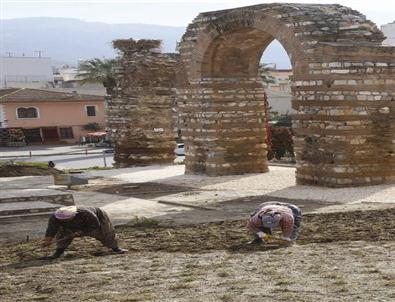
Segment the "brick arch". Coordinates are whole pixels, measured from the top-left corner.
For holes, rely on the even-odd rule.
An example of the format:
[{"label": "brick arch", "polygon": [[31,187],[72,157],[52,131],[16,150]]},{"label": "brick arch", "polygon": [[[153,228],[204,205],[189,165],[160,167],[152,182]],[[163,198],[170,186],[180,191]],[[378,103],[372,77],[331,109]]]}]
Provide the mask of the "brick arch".
[{"label": "brick arch", "polygon": [[[198,173],[210,175],[225,175],[267,171],[265,136],[265,104],[263,87],[256,75],[259,59],[266,46],[274,39],[279,40],[290,56],[294,72],[292,92],[293,96],[295,143],[297,163],[296,179],[298,183],[331,186],[366,185],[395,181],[395,157],[391,155],[395,152],[395,131],[384,130],[385,138],[379,136],[380,129],[388,128],[395,129],[394,76],[394,48],[380,46],[384,37],[374,24],[357,11],[338,5],[278,4],[266,4],[200,14],[188,27],[179,48],[187,83],[178,89],[179,120],[186,147],[186,173]],[[386,152],[381,150],[384,144]]]},{"label": "brick arch", "polygon": [[[254,29],[261,32],[254,37],[260,38],[265,35],[269,35],[280,42],[286,50],[291,60],[294,72],[308,72],[308,65],[303,62],[314,53],[314,46],[321,43],[339,42],[343,43],[379,45],[384,39],[383,35],[371,21],[366,20],[365,16],[354,10],[340,5],[290,4],[265,4],[253,6],[200,14],[188,27],[180,46],[181,55],[188,72],[189,79],[193,81],[201,76],[201,65],[205,65],[204,58],[208,53],[209,49],[215,41],[226,36],[227,34],[245,29]],[[245,37],[242,37],[234,47],[241,46]],[[260,48],[262,52],[269,43]]]},{"label": "brick arch", "polygon": [[[209,73],[213,73],[222,76],[212,68],[219,68],[220,62],[212,62],[213,58],[226,57],[226,52],[241,51],[238,60],[243,59],[249,59],[249,71],[247,75],[255,77],[257,73],[257,68],[262,55],[268,45],[276,38],[283,45],[289,56],[295,73],[302,73],[308,71],[308,66],[302,43],[297,37],[291,27],[289,27],[283,22],[269,15],[253,14],[249,14],[248,16],[232,13],[233,16],[226,15],[220,18],[216,19],[216,24],[221,23],[221,29],[211,23],[201,32],[197,36],[194,51],[193,60],[190,65],[191,74],[191,78],[199,78],[213,75]],[[219,48],[223,48],[222,53],[218,53]]]}]

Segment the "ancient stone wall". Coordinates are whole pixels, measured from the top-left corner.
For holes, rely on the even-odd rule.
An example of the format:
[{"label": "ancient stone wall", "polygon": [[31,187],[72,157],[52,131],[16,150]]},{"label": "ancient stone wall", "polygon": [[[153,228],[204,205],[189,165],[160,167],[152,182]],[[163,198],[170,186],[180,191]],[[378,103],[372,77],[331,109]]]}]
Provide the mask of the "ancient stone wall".
[{"label": "ancient stone wall", "polygon": [[264,123],[263,90],[257,77],[259,61],[264,50],[275,39],[279,40],[290,56],[293,68],[293,106],[297,113],[293,116],[297,165],[297,183],[336,186],[364,185],[395,182],[395,115],[395,48],[381,46],[384,37],[374,24],[352,9],[337,5],[281,4],[265,4],[254,6],[200,14],[189,26],[180,45],[180,52],[185,72],[186,84],[178,88],[177,102],[180,109],[180,122],[186,146],[186,172],[213,175],[235,174],[267,171]]},{"label": "ancient stone wall", "polygon": [[131,40],[117,40],[113,42],[114,47],[121,52],[119,67],[114,69],[117,85],[107,102],[107,119],[109,128],[115,144],[115,165],[119,167],[168,163],[173,163],[175,156],[174,150],[176,145],[175,140],[175,115],[174,111],[175,101],[175,67],[178,58],[173,54],[164,54],[160,52],[160,40]]},{"label": "ancient stone wall", "polygon": [[230,175],[248,172],[252,173],[267,172],[267,153],[265,141],[266,136],[265,125],[265,95],[260,78],[240,79],[208,78],[202,80],[197,87],[191,88],[183,92],[181,97],[177,101],[179,112],[179,125],[186,148],[186,173],[200,173],[210,175]]},{"label": "ancient stone wall", "polygon": [[375,46],[349,45],[329,44],[315,50],[315,55],[309,64],[310,69],[309,73],[310,79],[306,77],[300,77],[293,82],[294,97],[293,106],[297,111],[294,117],[294,125],[297,157],[298,163],[297,176],[298,182],[309,184],[322,183],[333,186],[339,186],[388,183],[395,182],[395,48]]}]

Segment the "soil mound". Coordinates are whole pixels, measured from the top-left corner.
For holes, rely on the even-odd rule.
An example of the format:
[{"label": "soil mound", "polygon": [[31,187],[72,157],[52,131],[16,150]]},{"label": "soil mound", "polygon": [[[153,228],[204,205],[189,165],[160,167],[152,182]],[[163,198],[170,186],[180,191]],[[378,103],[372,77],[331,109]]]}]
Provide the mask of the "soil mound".
[{"label": "soil mound", "polygon": [[63,173],[61,171],[54,168],[49,168],[51,167],[46,168],[40,167],[17,165],[4,165],[0,166],[0,177],[8,177],[29,176],[34,176],[55,175]]}]

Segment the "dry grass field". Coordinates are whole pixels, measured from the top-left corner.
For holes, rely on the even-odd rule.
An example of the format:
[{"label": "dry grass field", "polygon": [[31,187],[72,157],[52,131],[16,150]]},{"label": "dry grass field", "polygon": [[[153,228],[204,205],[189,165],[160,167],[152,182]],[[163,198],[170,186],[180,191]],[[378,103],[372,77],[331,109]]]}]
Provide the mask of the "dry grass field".
[{"label": "dry grass field", "polygon": [[231,221],[181,226],[161,226],[151,220],[141,221],[132,225],[117,228],[122,247],[129,248],[129,253],[122,255],[113,255],[93,239],[77,238],[63,257],[54,261],[36,260],[46,252],[33,249],[38,246],[38,241],[16,244],[8,244],[0,247],[0,301],[188,301],[395,301],[395,208],[387,210],[354,211],[331,213],[309,214],[305,216],[301,237],[295,245],[285,246],[278,242],[257,246],[245,245],[249,238],[245,228],[245,221]]}]

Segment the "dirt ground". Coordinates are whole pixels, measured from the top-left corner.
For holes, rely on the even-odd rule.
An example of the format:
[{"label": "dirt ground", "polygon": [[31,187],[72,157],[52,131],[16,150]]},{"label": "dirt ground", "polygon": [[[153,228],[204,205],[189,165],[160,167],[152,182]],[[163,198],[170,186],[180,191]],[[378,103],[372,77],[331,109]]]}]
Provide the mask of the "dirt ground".
[{"label": "dirt ground", "polygon": [[0,301],[218,301],[395,301],[395,208],[383,210],[357,211],[305,214],[301,236],[295,245],[287,246],[275,241],[267,245],[252,246],[245,244],[250,238],[245,229],[245,221],[239,220],[181,226],[165,226],[153,220],[139,220],[130,225],[117,228],[121,246],[130,249],[126,255],[114,255],[91,238],[77,238],[63,258],[53,261],[37,260],[36,257],[46,255],[40,250],[31,250],[38,246],[38,240],[22,244],[4,245],[0,247]]},{"label": "dirt ground", "polygon": [[47,168],[30,166],[16,165],[1,165],[0,168],[0,177],[8,177],[29,176],[55,175],[59,174],[63,173],[62,172],[54,168]]}]

